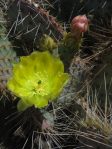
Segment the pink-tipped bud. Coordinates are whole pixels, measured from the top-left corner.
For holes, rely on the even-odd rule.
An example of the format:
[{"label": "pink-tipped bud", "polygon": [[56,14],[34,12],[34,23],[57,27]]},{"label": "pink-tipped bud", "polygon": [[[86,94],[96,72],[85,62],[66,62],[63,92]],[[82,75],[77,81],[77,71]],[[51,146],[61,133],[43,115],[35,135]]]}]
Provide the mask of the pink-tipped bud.
[{"label": "pink-tipped bud", "polygon": [[51,130],[52,130],[53,127],[52,124],[51,124],[46,120],[44,119],[42,123],[42,131]]},{"label": "pink-tipped bud", "polygon": [[80,35],[88,30],[89,25],[89,21],[86,16],[87,15],[81,15],[74,17],[71,23],[71,33],[74,35],[79,37]]}]

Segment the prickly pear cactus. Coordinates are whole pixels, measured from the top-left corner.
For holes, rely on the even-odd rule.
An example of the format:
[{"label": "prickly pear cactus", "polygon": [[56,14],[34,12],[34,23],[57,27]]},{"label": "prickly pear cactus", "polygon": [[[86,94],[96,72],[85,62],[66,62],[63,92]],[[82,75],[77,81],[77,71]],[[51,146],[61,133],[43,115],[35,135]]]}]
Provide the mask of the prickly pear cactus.
[{"label": "prickly pear cactus", "polygon": [[107,98],[110,102],[112,98],[112,54],[111,49],[112,51],[111,44],[112,46],[112,41],[108,41],[108,42],[104,44],[104,47],[102,44],[102,49],[101,49],[102,51],[99,57],[98,56],[99,62],[97,62],[96,66],[98,66],[94,69],[93,73],[97,75],[94,75],[93,84],[93,89],[95,90],[96,88],[96,92],[99,100],[101,100],[102,105],[105,104],[105,99]]},{"label": "prickly pear cactus", "polygon": [[2,90],[6,88],[6,83],[11,73],[12,65],[13,63],[16,59],[16,54],[12,47],[11,43],[10,42],[6,36],[6,23],[2,9],[0,7],[0,90]]},{"label": "prickly pear cactus", "polygon": [[[44,6],[46,2],[42,1],[42,6],[38,0],[36,3],[34,1],[26,0],[27,1],[23,0],[21,1],[15,0],[12,4],[8,9],[7,14],[8,14],[7,17],[10,21],[8,24],[10,32],[10,33],[14,38],[15,36],[15,40],[17,40],[17,44],[19,41],[21,44],[19,46],[24,44],[27,49],[38,48],[38,41],[43,35],[44,34],[50,35],[52,37],[57,41],[63,37],[63,28],[61,24],[56,20],[57,19],[48,13],[50,12],[46,10]],[[29,54],[31,52],[30,50]]]}]

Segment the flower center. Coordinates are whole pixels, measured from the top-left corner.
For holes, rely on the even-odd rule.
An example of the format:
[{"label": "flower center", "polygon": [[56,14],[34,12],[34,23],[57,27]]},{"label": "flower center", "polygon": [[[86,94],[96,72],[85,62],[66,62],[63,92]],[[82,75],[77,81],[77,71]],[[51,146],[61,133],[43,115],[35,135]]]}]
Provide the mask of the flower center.
[{"label": "flower center", "polygon": [[37,79],[36,83],[37,82],[35,86],[35,90],[34,88],[36,94],[43,96],[50,94],[49,93],[49,84],[47,75],[41,73],[37,73],[39,74],[36,74]]}]

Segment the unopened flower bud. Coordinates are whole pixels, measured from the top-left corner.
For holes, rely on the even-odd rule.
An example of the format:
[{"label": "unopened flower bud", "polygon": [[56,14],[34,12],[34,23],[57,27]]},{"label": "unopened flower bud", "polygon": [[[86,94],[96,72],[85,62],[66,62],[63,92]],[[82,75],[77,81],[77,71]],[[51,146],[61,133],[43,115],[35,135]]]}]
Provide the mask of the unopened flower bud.
[{"label": "unopened flower bud", "polygon": [[49,36],[45,34],[40,40],[40,49],[44,51],[50,51],[50,53],[53,49],[57,48],[57,43]]},{"label": "unopened flower bud", "polygon": [[71,23],[71,32],[75,37],[79,38],[82,34],[83,33],[87,31],[89,26],[89,21],[86,16],[87,15],[80,15],[75,17],[74,17]]}]

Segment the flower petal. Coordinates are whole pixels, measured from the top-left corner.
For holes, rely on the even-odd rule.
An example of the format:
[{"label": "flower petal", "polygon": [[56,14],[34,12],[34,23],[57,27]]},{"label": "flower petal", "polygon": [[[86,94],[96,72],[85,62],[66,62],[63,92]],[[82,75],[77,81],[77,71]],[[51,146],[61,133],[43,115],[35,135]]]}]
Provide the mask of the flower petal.
[{"label": "flower petal", "polygon": [[52,90],[51,99],[51,100],[55,98],[59,95],[61,91],[68,81],[69,79],[69,75],[66,73],[62,73],[64,74],[59,74],[54,78],[51,88],[52,86],[51,92]]},{"label": "flower petal", "polygon": [[30,103],[30,105],[26,103],[22,100],[19,100],[18,105],[17,103],[17,107],[18,111],[23,111],[27,109],[27,108],[32,106]]},{"label": "flower petal", "polygon": [[46,97],[44,97],[36,95],[34,96],[33,96],[29,98],[28,97],[26,103],[31,104],[35,106],[37,109],[37,107],[40,108],[44,107],[48,105],[48,98]]}]

